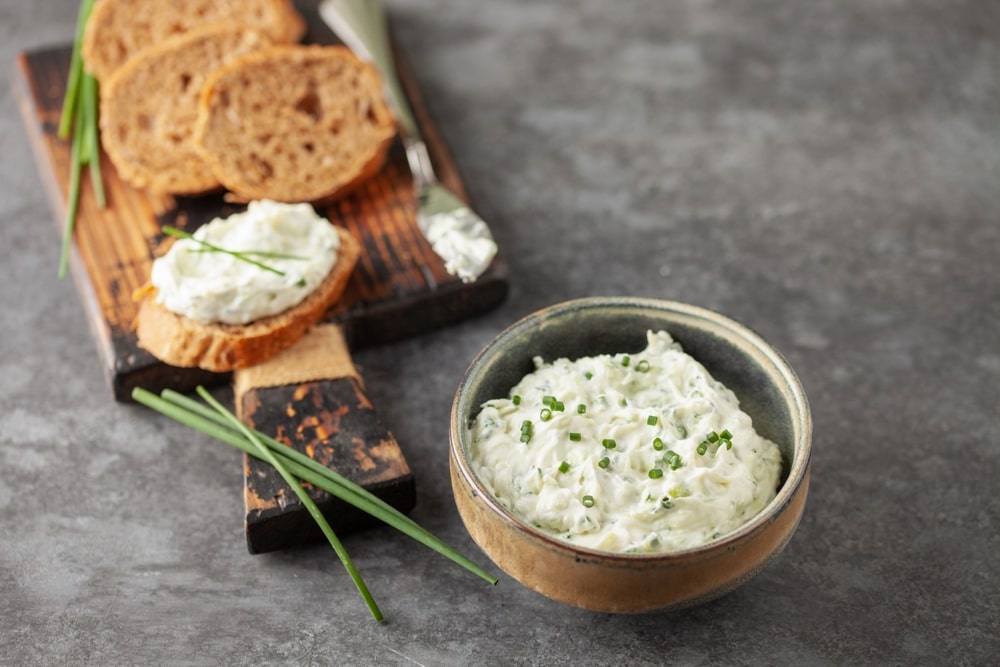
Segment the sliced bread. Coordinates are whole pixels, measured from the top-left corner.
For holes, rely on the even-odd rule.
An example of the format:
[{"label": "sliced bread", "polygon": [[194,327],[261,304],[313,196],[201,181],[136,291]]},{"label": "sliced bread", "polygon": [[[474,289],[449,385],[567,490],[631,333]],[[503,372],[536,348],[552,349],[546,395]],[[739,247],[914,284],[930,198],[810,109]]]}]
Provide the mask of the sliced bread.
[{"label": "sliced bread", "polygon": [[101,0],[95,4],[88,20],[81,45],[81,51],[86,69],[102,82],[137,53],[159,42],[202,25],[221,22],[245,24],[266,33],[274,43],[293,43],[301,39],[307,27],[290,0]]},{"label": "sliced bread", "polygon": [[239,198],[300,202],[324,200],[341,195],[380,170],[396,132],[394,120],[384,99],[381,79],[373,66],[358,59],[349,49],[337,46],[277,46],[237,58],[211,74],[203,90],[195,133],[195,143],[221,183]]},{"label": "sliced bread", "polygon": [[135,324],[139,345],[167,364],[180,367],[197,367],[214,372],[226,372],[255,365],[264,361],[297,342],[326,312],[341,296],[361,252],[360,243],[345,230],[338,228],[340,243],[336,262],[327,277],[304,301],[280,313],[243,325],[201,323],[168,310],[156,301],[155,288],[147,288],[142,296]]},{"label": "sliced bread", "polygon": [[240,25],[223,23],[201,26],[143,50],[116,71],[101,87],[101,118],[102,144],[121,177],[133,185],[160,193],[181,194],[197,194],[219,188],[220,182],[195,148],[193,134],[201,91],[208,74],[232,59],[272,45],[270,39],[261,32]]}]

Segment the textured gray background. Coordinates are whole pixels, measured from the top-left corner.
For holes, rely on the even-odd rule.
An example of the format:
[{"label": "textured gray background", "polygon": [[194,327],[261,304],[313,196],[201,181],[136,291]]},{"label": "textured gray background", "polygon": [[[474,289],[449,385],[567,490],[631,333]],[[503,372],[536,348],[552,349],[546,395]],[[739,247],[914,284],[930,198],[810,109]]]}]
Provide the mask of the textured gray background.
[{"label": "textured gray background", "polygon": [[[345,540],[389,619],[373,624],[328,547],[250,557],[242,538],[240,461],[231,451],[139,408],[111,402],[74,285],[56,280],[58,231],[8,86],[0,87],[0,403],[0,664],[115,664],[624,664],[985,665],[998,653],[998,415],[1000,404],[1000,3],[989,0],[526,1],[390,0],[395,28],[481,212],[490,219],[512,270],[510,299],[486,317],[415,339],[362,352],[356,357],[377,408],[400,440],[418,480],[417,520],[467,552],[479,555],[456,514],[447,479],[447,415],[454,386],[473,354],[506,324],[540,307],[582,295],[623,294],[672,298],[719,310],[759,331],[788,358],[806,386],[816,421],[813,485],[803,522],[784,554],[758,578],[722,600],[682,613],[624,617],[584,612],[550,602],[504,576],[495,589],[390,530],[372,530]],[[9,69],[18,50],[67,42],[72,36],[76,0],[1,1],[0,58]]]}]

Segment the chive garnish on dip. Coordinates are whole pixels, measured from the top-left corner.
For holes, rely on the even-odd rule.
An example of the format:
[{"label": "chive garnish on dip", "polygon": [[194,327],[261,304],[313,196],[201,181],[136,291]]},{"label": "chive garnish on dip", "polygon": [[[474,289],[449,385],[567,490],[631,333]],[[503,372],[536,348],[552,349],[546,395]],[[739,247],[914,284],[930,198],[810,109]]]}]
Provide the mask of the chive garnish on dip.
[{"label": "chive garnish on dip", "polygon": [[172,237],[191,241],[199,245],[206,251],[226,254],[262,269],[276,274],[280,276],[286,276],[285,272],[255,260],[250,255],[276,259],[306,260],[307,258],[299,256],[271,252],[253,251],[233,251],[197,238],[192,234],[170,226],[163,226],[163,233]]}]

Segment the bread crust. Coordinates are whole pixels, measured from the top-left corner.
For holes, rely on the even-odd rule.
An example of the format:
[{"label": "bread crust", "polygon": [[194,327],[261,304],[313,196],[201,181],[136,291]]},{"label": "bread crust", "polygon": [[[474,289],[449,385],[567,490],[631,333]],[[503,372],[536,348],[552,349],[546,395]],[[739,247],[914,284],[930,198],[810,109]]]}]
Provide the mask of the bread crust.
[{"label": "bread crust", "polygon": [[280,45],[238,57],[212,73],[202,91],[195,133],[196,146],[223,186],[241,200],[268,199],[287,202],[329,201],[341,196],[380,171],[396,133],[395,121],[384,99],[381,79],[373,65],[362,61],[344,46]]},{"label": "bread crust", "polygon": [[193,133],[201,90],[208,73],[240,55],[272,46],[273,42],[266,34],[245,26],[228,23],[216,23],[200,26],[143,50],[114,72],[101,87],[101,117],[102,144],[120,176],[134,186],[160,193],[195,195],[218,189],[221,184],[195,147]]},{"label": "bread crust", "polygon": [[[291,0],[100,0],[93,7],[85,29],[81,45],[81,52],[86,70],[102,82],[139,52],[155,44],[201,25],[218,22],[246,25],[261,30],[276,43],[294,43],[302,38],[306,30],[305,21],[295,9]],[[140,22],[135,19],[141,16],[144,20]]]},{"label": "bread crust", "polygon": [[328,310],[341,296],[361,253],[360,242],[343,228],[336,228],[341,242],[336,263],[324,281],[302,302],[280,313],[243,325],[199,322],[168,310],[155,300],[155,289],[144,290],[135,323],[139,346],[169,365],[181,367],[196,367],[215,372],[226,372],[255,365],[264,361],[297,342]]}]

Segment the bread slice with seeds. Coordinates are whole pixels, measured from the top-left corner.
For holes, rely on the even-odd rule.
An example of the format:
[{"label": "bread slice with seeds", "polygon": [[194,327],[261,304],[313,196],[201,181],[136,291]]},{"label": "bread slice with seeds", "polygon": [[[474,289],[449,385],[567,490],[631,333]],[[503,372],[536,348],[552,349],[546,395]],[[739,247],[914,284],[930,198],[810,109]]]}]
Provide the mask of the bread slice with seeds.
[{"label": "bread slice with seeds", "polygon": [[203,89],[195,135],[196,145],[223,185],[240,199],[269,199],[288,202],[327,200],[343,194],[381,169],[396,132],[394,120],[384,99],[382,81],[373,66],[358,59],[349,49],[337,46],[277,46],[237,58],[212,74]]},{"label": "bread slice with seeds", "polygon": [[103,82],[113,73],[139,52],[153,45],[202,25],[221,22],[246,25],[265,33],[274,43],[293,43],[299,41],[305,33],[306,23],[289,0],[101,0],[95,4],[87,23],[81,45],[81,51],[86,70]]},{"label": "bread slice with seeds", "polygon": [[135,325],[139,345],[167,364],[180,367],[196,367],[215,372],[225,372],[257,365],[299,341],[313,325],[317,323],[341,296],[361,253],[361,243],[343,228],[338,228],[340,243],[336,262],[324,281],[300,303],[280,313],[243,325],[200,322],[168,310],[156,300],[156,289],[149,285],[138,295],[141,299]]},{"label": "bread slice with seeds", "polygon": [[193,134],[200,96],[207,74],[239,56],[271,46],[271,40],[261,32],[235,24],[208,24],[174,37],[142,51],[112,75],[101,88],[101,118],[102,144],[121,177],[133,185],[160,193],[181,194],[197,194],[220,188],[220,182],[195,148]]}]

